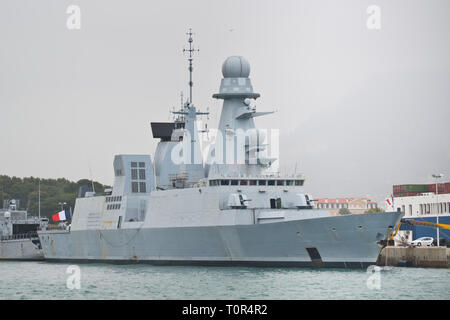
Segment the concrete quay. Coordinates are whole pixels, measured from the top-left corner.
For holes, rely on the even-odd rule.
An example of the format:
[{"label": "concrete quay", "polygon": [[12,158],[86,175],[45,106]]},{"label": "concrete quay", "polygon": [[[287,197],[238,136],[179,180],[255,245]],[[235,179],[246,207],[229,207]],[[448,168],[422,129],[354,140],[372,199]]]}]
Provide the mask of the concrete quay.
[{"label": "concrete quay", "polygon": [[411,267],[436,268],[450,268],[450,248],[444,247],[409,247],[389,246],[382,249],[378,258],[377,263],[378,266],[387,266]]}]

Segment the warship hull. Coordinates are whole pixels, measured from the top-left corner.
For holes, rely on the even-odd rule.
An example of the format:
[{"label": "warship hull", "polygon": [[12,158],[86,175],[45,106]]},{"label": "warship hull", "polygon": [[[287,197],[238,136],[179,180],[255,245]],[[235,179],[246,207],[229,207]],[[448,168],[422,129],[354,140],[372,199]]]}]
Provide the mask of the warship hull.
[{"label": "warship hull", "polygon": [[393,213],[376,213],[360,215],[336,216],[248,225],[192,227],[147,228],[104,230],[55,231],[39,232],[44,254],[46,260],[57,261],[130,263],[145,263],[159,265],[179,265],[289,267],[328,267],[363,268],[375,263],[380,252],[379,241],[385,239],[388,230],[397,224],[403,213]]},{"label": "warship hull", "polygon": [[38,239],[29,239],[22,239],[4,240],[0,241],[0,260],[30,260],[28,261],[37,260],[44,260],[43,250],[39,249]]}]

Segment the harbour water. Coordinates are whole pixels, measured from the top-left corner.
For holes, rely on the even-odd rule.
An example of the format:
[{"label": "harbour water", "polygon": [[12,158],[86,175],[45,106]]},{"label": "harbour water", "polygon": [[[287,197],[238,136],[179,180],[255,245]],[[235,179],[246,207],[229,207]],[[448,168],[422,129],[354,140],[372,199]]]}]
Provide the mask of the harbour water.
[{"label": "harbour water", "polygon": [[[375,273],[364,270],[328,269],[305,269],[223,267],[169,267],[142,265],[79,264],[80,288],[68,288],[68,279],[75,274],[69,267],[74,265],[63,263],[33,262],[15,262],[1,261],[0,266],[0,299],[168,299],[254,299],[258,300],[271,299],[408,299],[450,299],[450,269],[398,268],[388,268]],[[69,280],[69,287],[75,283]]]}]

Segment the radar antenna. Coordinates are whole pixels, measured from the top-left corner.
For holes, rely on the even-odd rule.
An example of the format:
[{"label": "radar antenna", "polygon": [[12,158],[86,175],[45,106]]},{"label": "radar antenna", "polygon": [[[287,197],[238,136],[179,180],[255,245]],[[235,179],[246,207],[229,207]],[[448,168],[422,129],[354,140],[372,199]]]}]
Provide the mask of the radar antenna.
[{"label": "radar antenna", "polygon": [[194,48],[193,44],[193,40],[192,35],[193,37],[194,33],[192,33],[192,29],[190,28],[188,33],[185,33],[189,36],[188,40],[189,44],[189,49],[183,49],[183,52],[189,52],[189,59],[188,57],[189,64],[189,68],[188,68],[190,75],[189,88],[190,86],[190,94],[189,105],[192,105],[193,102],[192,97],[192,93],[193,83],[192,79],[193,65],[193,53],[195,52],[199,52],[199,50]]}]

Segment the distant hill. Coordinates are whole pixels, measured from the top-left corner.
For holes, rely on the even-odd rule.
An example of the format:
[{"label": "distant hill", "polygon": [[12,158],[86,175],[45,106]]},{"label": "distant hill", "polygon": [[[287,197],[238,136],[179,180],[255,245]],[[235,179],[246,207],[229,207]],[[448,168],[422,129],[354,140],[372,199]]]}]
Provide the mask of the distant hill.
[{"label": "distant hill", "polygon": [[[61,206],[57,203],[62,203],[66,202],[73,210],[76,198],[78,194],[79,187],[86,185],[91,186],[91,181],[87,179],[83,179],[76,182],[73,182],[63,178],[55,179],[41,179],[33,177],[22,178],[0,175],[0,207],[3,207],[4,200],[16,199],[20,200],[20,209],[26,209],[30,215],[38,215],[38,201],[39,179],[41,187],[41,216],[51,217],[51,215],[61,210]],[[103,193],[105,188],[111,188],[98,182],[94,182],[94,188],[97,193]]]}]

